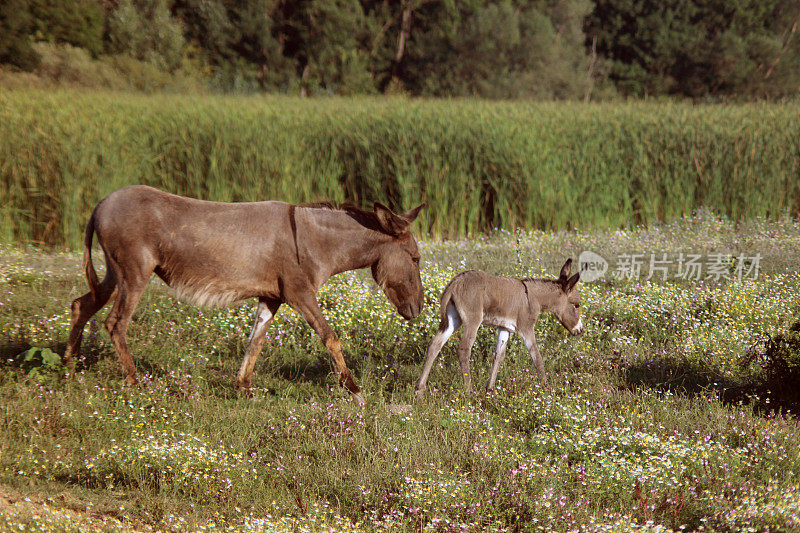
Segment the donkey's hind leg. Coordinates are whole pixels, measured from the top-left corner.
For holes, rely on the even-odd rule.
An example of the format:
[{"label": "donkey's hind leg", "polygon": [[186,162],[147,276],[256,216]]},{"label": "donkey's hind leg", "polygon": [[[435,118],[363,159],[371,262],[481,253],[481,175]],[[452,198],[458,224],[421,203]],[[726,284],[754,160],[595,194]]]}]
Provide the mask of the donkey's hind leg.
[{"label": "donkey's hind leg", "polygon": [[94,298],[91,292],[87,293],[73,301],[71,305],[71,326],[66,350],[64,356],[64,364],[69,365],[74,356],[79,356],[80,352],[83,332],[85,325],[94,314],[107,304],[109,300],[113,295],[116,285],[116,280],[112,272],[109,272],[97,288],[97,299]]},{"label": "donkey's hind leg", "polygon": [[462,321],[452,301],[447,304],[445,315],[440,323],[438,332],[434,336],[427,347],[426,360],[420,377],[415,387],[415,393],[419,398],[425,393],[426,383],[435,360],[443,346],[452,335],[461,325]]},{"label": "donkey's hind leg", "polygon": [[237,390],[244,392],[248,391],[251,386],[251,379],[257,358],[262,348],[267,330],[274,316],[281,304],[281,301],[259,299],[256,311],[254,324],[250,334],[245,352],[245,356],[239,371],[236,381],[236,386]]},{"label": "donkey's hind leg", "polygon": [[113,270],[117,280],[116,299],[106,320],[105,325],[111,337],[116,352],[126,378],[126,382],[130,385],[137,383],[136,369],[127,344],[126,334],[131,318],[145,288],[154,269],[155,265],[130,262],[123,268],[117,261],[107,261],[109,270]]},{"label": "donkey's hind leg", "polygon": [[510,335],[510,331],[504,328],[500,328],[496,346],[493,356],[493,362],[487,387],[487,391],[493,390],[498,376],[499,368],[503,363],[506,353],[507,342],[508,342]]}]

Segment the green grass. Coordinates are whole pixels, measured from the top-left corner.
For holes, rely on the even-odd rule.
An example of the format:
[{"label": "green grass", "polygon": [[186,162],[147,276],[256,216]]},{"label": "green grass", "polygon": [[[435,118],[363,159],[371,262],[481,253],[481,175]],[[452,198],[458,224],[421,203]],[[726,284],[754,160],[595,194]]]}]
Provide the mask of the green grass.
[{"label": "green grass", "polygon": [[[257,366],[252,400],[237,397],[233,385],[252,317],[252,304],[221,310],[200,309],[177,302],[156,282],[147,290],[130,329],[129,341],[143,380],[139,387],[127,388],[101,319],[86,328],[83,357],[74,376],[43,368],[32,374],[10,363],[0,368],[0,527],[37,531],[122,530],[384,531],[541,530],[629,531],[698,530],[800,530],[800,430],[795,416],[766,392],[763,359],[753,356],[766,339],[787,330],[800,311],[800,279],[796,273],[800,236],[798,223],[756,221],[741,226],[707,212],[671,223],[623,232],[498,232],[466,241],[422,242],[426,309],[414,323],[403,322],[364,272],[337,275],[320,292],[324,312],[340,335],[347,361],[367,396],[367,407],[358,409],[336,385],[328,359],[317,338],[293,311],[280,308]],[[463,266],[520,276],[556,274],[564,258],[589,248],[610,258],[625,252],[762,254],[758,279],[651,282],[611,280],[581,286],[586,335],[572,339],[551,316],[536,325],[551,387],[542,387],[519,340],[512,340],[496,393],[463,395],[453,339],[445,348],[429,380],[429,396],[406,413],[394,414],[389,406],[410,403],[426,345],[437,324],[438,298],[448,279]],[[54,254],[6,246],[0,252],[0,350],[7,359],[34,345],[61,353],[68,331],[68,302],[85,291],[78,253]],[[484,327],[473,350],[476,388],[485,386],[494,334]]]},{"label": "green grass", "polygon": [[615,229],[688,215],[706,205],[735,220],[798,215],[800,206],[800,104],[696,105],[681,103],[565,104],[388,98],[332,98],[156,96],[94,92],[3,91],[0,100],[0,240],[75,247],[81,243],[84,225],[95,203],[115,189],[135,183],[150,184],[180,194],[222,201],[277,199],[296,202],[329,199],[367,205],[378,199],[394,207],[410,208],[425,200],[431,208],[422,212],[419,226],[423,233],[437,238],[462,236],[492,229]]}]

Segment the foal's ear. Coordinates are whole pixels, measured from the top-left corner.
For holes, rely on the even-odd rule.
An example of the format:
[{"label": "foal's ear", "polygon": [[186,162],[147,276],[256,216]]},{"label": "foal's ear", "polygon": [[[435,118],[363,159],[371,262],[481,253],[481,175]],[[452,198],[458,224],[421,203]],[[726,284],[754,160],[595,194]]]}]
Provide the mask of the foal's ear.
[{"label": "foal's ear", "polygon": [[403,216],[397,215],[387,207],[379,202],[375,201],[373,209],[375,214],[383,230],[392,235],[398,235],[406,231],[412,220],[408,220]]},{"label": "foal's ear", "polygon": [[564,292],[569,293],[576,285],[580,278],[580,271],[562,283],[562,285]]},{"label": "foal's ear", "polygon": [[565,263],[562,267],[560,274],[559,279],[562,283],[566,282],[570,275],[571,269],[572,259],[568,258]]}]

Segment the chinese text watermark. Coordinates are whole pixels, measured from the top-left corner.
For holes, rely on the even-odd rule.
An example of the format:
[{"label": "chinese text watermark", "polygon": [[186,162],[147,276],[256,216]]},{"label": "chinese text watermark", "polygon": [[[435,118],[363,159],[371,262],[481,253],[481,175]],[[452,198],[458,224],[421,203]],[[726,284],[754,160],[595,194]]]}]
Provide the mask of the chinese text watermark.
[{"label": "chinese text watermark", "polygon": [[612,279],[625,280],[665,281],[670,279],[691,280],[697,281],[704,280],[718,281],[732,279],[757,279],[761,257],[760,253],[751,256],[743,254],[736,255],[720,253],[697,254],[689,253],[668,254],[664,253],[624,253],[617,256],[612,263],[593,251],[583,251],[579,257],[579,264],[582,271],[581,280],[589,282],[608,277]]}]

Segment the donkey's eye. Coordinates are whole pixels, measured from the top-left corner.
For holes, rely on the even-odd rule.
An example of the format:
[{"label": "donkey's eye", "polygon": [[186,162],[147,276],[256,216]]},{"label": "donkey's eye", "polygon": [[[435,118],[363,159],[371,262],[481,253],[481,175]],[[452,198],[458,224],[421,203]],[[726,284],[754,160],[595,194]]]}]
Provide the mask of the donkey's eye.
[{"label": "donkey's eye", "polygon": [[580,303],[576,303],[575,305],[574,303],[574,307],[577,309],[581,308],[580,307]]},{"label": "donkey's eye", "polygon": [[420,262],[420,257],[413,257],[412,260],[415,264],[419,264]]}]

